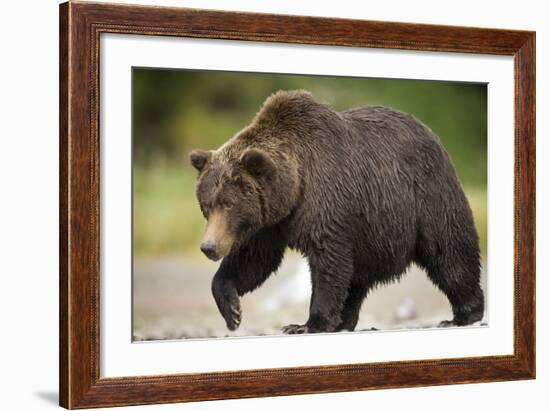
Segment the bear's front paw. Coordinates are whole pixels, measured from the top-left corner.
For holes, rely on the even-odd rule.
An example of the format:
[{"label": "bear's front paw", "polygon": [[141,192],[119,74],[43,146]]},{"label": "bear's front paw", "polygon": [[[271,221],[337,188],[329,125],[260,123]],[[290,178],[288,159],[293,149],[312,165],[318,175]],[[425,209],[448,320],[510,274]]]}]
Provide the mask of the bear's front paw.
[{"label": "bear's front paw", "polygon": [[220,306],[220,311],[226,322],[228,329],[232,331],[236,330],[240,326],[242,314],[241,310],[239,298],[236,294],[227,297],[223,304],[221,308]]},{"label": "bear's front paw", "polygon": [[309,327],[305,324],[301,325],[295,324],[291,324],[286,326],[285,326],[281,329],[284,334],[303,334],[308,333],[310,332]]},{"label": "bear's front paw", "polygon": [[240,326],[242,314],[239,297],[236,290],[231,287],[221,287],[213,286],[213,295],[219,310],[224,319],[229,330],[232,331],[236,330]]}]

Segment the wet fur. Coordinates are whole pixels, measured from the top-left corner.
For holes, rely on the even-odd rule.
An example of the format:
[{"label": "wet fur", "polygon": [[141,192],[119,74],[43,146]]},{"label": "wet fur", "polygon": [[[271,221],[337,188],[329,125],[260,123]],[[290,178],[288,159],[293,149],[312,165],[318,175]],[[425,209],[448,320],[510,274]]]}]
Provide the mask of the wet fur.
[{"label": "wet fur", "polygon": [[[284,332],[293,333],[353,330],[356,326],[361,305],[369,290],[377,285],[397,281],[413,262],[424,268],[432,281],[449,299],[455,317],[444,325],[466,325],[482,319],[484,308],[483,292],[480,287],[480,260],[478,239],[471,211],[450,159],[435,134],[412,116],[386,107],[372,106],[337,112],[315,101],[308,92],[277,92],[268,98],[252,123],[207,158],[199,176],[197,195],[205,216],[211,207],[225,207],[232,213],[231,228],[238,239],[229,255],[224,258],[213,280],[212,289],[215,300],[230,330],[239,326],[241,315],[238,297],[257,288],[279,267],[286,246],[298,250],[308,259],[312,277],[312,295],[308,322],[285,327]],[[250,161],[242,156],[250,149],[260,150],[272,162],[265,165],[260,157]]]}]

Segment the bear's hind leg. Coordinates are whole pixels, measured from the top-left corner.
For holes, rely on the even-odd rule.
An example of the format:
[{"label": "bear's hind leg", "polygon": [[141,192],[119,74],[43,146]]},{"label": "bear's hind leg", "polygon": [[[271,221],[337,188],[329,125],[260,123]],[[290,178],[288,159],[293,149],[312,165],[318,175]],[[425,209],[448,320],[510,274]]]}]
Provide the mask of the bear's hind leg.
[{"label": "bear's hind leg", "polygon": [[480,261],[479,242],[470,210],[466,198],[462,196],[454,199],[456,206],[448,210],[433,208],[419,223],[420,230],[417,237],[415,261],[425,268],[430,279],[447,297],[452,307],[453,317],[452,321],[443,321],[439,326],[462,326],[469,325],[482,320],[484,313],[484,296],[480,284],[481,268]]},{"label": "bear's hind leg", "polygon": [[441,267],[437,266],[427,267],[428,275],[431,280],[447,297],[452,306],[453,318],[451,321],[442,321],[439,325],[440,327],[457,326],[464,326],[472,324],[481,320],[484,313],[484,299],[483,292],[480,285],[480,267],[476,264],[470,268],[453,266]]}]

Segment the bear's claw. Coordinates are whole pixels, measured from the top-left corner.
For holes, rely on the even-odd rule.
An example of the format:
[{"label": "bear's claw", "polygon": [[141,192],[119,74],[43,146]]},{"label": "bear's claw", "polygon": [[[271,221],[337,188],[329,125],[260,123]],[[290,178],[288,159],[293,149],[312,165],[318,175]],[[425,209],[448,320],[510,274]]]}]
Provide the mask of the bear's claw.
[{"label": "bear's claw", "polygon": [[236,330],[239,326],[241,322],[242,313],[238,296],[232,296],[225,303],[222,309],[221,308],[221,313],[224,318],[226,322],[227,327],[232,331]]},{"label": "bear's claw", "polygon": [[305,324],[301,325],[295,324],[292,324],[285,326],[281,329],[284,334],[304,334],[309,332],[309,327]]},{"label": "bear's claw", "polygon": [[229,330],[232,331],[236,330],[239,326],[241,322],[242,314],[239,297],[235,288],[220,282],[214,281],[212,289],[214,298],[221,314],[224,319]]}]

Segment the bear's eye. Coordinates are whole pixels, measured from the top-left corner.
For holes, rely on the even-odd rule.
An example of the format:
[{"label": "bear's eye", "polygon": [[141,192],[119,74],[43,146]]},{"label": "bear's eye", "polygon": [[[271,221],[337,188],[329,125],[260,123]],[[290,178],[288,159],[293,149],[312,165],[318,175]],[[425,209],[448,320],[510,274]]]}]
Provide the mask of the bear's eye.
[{"label": "bear's eye", "polygon": [[222,207],[226,210],[231,210],[233,208],[233,204],[226,204]]}]

